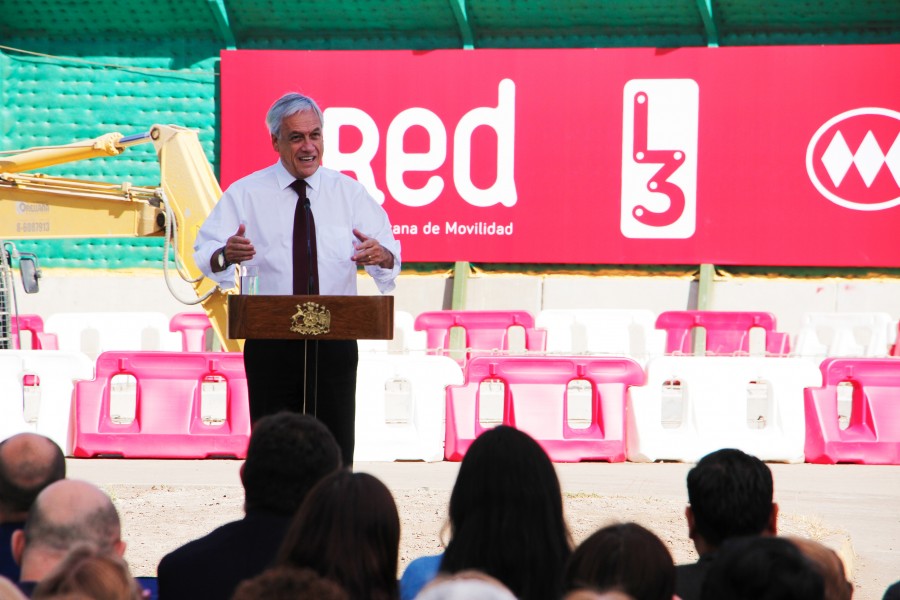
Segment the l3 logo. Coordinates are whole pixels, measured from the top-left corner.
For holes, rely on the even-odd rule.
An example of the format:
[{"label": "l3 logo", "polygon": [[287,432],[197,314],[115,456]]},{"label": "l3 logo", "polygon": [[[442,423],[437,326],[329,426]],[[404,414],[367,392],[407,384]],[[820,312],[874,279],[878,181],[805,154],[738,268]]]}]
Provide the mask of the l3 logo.
[{"label": "l3 logo", "polygon": [[692,79],[638,79],[627,82],[624,88],[623,107],[622,183],[620,228],[624,237],[646,239],[684,239],[692,236],[696,229],[698,128],[699,114],[699,85]]}]

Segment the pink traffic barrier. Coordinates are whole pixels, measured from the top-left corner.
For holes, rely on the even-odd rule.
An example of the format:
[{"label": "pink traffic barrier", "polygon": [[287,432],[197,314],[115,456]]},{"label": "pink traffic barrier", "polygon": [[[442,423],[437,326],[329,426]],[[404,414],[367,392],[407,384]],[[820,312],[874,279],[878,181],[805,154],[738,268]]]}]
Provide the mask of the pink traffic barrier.
[{"label": "pink traffic barrier", "polygon": [[[97,359],[95,379],[87,381],[78,381],[75,387],[71,418],[70,455],[77,457],[111,455],[129,458],[172,458],[245,457],[250,433],[250,423],[246,377],[241,353],[189,353],[154,351],[111,351],[102,353]],[[131,375],[136,383],[134,418],[130,423],[115,423],[111,413],[111,391],[113,378],[118,375]],[[220,424],[206,424],[201,413],[202,386],[206,382],[224,382],[227,387],[225,401],[224,421]]]},{"label": "pink traffic barrier", "polygon": [[182,339],[182,350],[186,352],[203,352],[205,349],[205,337],[207,330],[211,329],[211,324],[208,317],[205,313],[192,313],[184,312],[176,314],[172,317],[169,323],[169,331],[181,333]]},{"label": "pink traffic barrier", "polygon": [[453,328],[461,328],[465,330],[466,360],[480,354],[510,350],[510,328],[521,327],[524,331],[524,349],[528,351],[544,351],[546,347],[546,331],[535,328],[535,318],[527,311],[515,310],[445,310],[420,313],[413,324],[416,331],[426,331],[426,343],[429,354],[445,354],[450,348],[450,333]]},{"label": "pink traffic barrier", "polygon": [[[467,365],[465,384],[448,386],[446,393],[446,415],[445,458],[451,461],[460,461],[476,437],[491,427],[482,424],[483,398],[482,383],[498,381],[503,383],[502,423],[523,430],[536,439],[554,462],[574,462],[592,460],[620,462],[625,460],[625,402],[628,386],[644,384],[646,374],[637,362],[626,357],[485,356],[473,358]],[[575,380],[584,380],[589,386],[589,410],[583,426],[573,427],[570,422],[571,410],[569,383]]]},{"label": "pink traffic barrier", "polygon": [[790,336],[786,333],[776,331],[775,317],[771,313],[761,312],[693,311],[669,311],[661,313],[656,320],[656,328],[666,330],[666,354],[692,354],[692,336],[694,328],[703,328],[706,333],[706,344],[705,353],[710,355],[749,354],[751,350],[750,338],[752,329],[759,328],[765,331],[765,351],[766,355],[785,356],[790,353]]},{"label": "pink traffic barrier", "polygon": [[44,326],[43,319],[38,315],[27,314],[15,316],[11,320],[11,331],[13,343],[13,349],[20,349],[20,332],[27,331],[31,334],[31,349],[38,350],[54,350],[58,349],[58,341],[56,335],[44,331]]},{"label": "pink traffic barrier", "polygon": [[[806,389],[804,394],[806,427],[805,455],[807,462],[831,464],[840,463],[883,464],[900,465],[900,361],[888,358],[827,358],[820,365],[823,378],[823,387]],[[838,402],[838,385],[848,381],[852,386],[851,410],[846,428],[841,430]]]}]

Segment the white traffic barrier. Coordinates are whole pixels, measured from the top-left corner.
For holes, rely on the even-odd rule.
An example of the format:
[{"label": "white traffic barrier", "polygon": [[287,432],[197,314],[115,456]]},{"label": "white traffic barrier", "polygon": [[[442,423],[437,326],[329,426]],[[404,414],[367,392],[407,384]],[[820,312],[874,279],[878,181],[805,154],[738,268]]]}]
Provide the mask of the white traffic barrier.
[{"label": "white traffic barrier", "polygon": [[627,356],[643,364],[651,357],[664,355],[666,333],[655,328],[656,314],[649,310],[591,309],[548,309],[540,312],[536,319],[536,327],[547,330],[547,352],[566,354],[607,354]]},{"label": "white traffic barrier", "polygon": [[356,410],[356,441],[354,461],[383,461],[406,460],[439,461],[444,457],[445,411],[445,390],[448,385],[462,383],[463,377],[461,369],[457,362],[446,356],[390,354],[386,355],[361,353],[357,375]]},{"label": "white traffic barrier", "polygon": [[45,331],[57,335],[59,350],[83,352],[93,361],[102,353],[108,351],[126,351],[149,350],[182,351],[181,333],[170,331],[169,326],[170,319],[162,312],[62,312],[50,315],[45,322]]},{"label": "white traffic barrier", "polygon": [[627,460],[638,462],[665,460],[693,462],[712,451],[723,448],[738,448],[767,462],[804,462],[805,422],[803,397],[805,388],[821,385],[821,373],[815,360],[802,358],[784,357],[666,356],[652,359],[647,365],[647,385],[630,387],[627,405]]},{"label": "white traffic barrier", "polygon": [[[3,437],[25,431],[32,431],[50,437],[65,453],[70,427],[72,397],[75,381],[93,379],[94,363],[85,355],[79,352],[40,350],[14,350],[0,353],[6,359],[17,358],[20,366],[14,382],[10,382],[5,374],[0,384],[4,400],[0,418],[3,424]],[[19,402],[8,402],[14,398],[18,398]]]},{"label": "white traffic barrier", "polygon": [[824,313],[810,312],[803,315],[802,325],[798,333],[794,353],[798,356],[819,358],[832,357],[888,357],[895,327],[889,313],[871,312],[841,313]]}]

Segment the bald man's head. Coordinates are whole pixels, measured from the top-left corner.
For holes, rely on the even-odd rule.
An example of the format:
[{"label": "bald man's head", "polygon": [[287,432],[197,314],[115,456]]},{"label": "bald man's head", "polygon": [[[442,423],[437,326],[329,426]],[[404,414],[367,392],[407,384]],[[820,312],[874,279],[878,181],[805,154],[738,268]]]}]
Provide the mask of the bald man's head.
[{"label": "bald man's head", "polygon": [[38,581],[63,558],[72,547],[80,543],[89,543],[102,553],[124,554],[125,544],[121,540],[121,529],[119,516],[109,496],[91,483],[79,480],[65,479],[51,484],[39,494],[30,512],[23,531],[14,532],[12,542],[13,554],[22,569],[21,581]]},{"label": "bald man's head", "polygon": [[102,551],[111,551],[120,540],[121,533],[119,516],[109,496],[90,482],[69,479],[56,482],[48,486],[38,495],[24,527],[27,547],[39,546],[66,552],[76,542],[89,542]]},{"label": "bald man's head", "polygon": [[49,438],[35,433],[21,433],[0,442],[0,523],[24,520],[38,493],[50,484],[64,478],[66,473],[65,458],[60,448]]}]

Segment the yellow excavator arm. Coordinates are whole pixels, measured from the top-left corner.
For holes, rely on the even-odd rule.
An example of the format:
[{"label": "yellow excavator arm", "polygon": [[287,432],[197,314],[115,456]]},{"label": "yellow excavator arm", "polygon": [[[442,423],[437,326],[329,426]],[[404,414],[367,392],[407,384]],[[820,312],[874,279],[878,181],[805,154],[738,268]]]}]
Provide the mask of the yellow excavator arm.
[{"label": "yellow excavator arm", "polygon": [[[9,240],[43,238],[165,236],[175,249],[176,264],[182,277],[190,282],[224,349],[238,352],[242,346],[240,341],[227,338],[226,294],[200,272],[192,259],[192,248],[197,232],[221,195],[222,191],[200,144],[196,131],[172,125],[154,125],[147,133],[126,137],[118,133],[110,133],[94,139],[67,145],[41,148],[10,155],[0,155],[0,238]],[[154,144],[160,165],[161,185],[155,188],[54,177],[24,172],[59,164],[103,156],[116,156],[131,146],[150,142]]]}]

